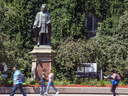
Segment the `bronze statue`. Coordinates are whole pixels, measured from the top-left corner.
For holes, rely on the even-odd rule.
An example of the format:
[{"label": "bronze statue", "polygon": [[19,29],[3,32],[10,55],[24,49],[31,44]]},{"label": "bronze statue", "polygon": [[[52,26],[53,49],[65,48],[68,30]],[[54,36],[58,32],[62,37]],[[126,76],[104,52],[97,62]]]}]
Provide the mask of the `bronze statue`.
[{"label": "bronze statue", "polygon": [[44,4],[42,4],[41,11],[37,13],[34,23],[33,27],[33,31],[35,32],[37,44],[38,46],[41,45],[50,45],[51,41],[50,39],[51,35],[51,26],[52,22],[50,14],[47,12],[47,6]]}]

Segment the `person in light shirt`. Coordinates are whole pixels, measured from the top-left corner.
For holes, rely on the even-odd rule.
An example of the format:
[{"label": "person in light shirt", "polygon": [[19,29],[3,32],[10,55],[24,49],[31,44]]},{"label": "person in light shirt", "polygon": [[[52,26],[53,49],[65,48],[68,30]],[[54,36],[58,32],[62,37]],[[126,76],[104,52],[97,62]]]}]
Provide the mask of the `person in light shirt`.
[{"label": "person in light shirt", "polygon": [[54,86],[54,73],[53,75],[52,70],[49,70],[49,74],[50,73],[47,79],[48,81],[49,79],[47,90],[48,91],[43,94],[48,94],[50,86],[52,86],[56,92],[56,94],[60,94],[59,93],[55,87]]},{"label": "person in light shirt", "polygon": [[12,91],[10,95],[10,96],[14,96],[16,90],[19,89],[20,91],[23,95],[23,96],[27,96],[25,92],[22,87],[22,82],[21,75],[20,71],[19,71],[17,66],[14,66],[13,68],[14,72],[13,81],[14,82],[13,85]]}]

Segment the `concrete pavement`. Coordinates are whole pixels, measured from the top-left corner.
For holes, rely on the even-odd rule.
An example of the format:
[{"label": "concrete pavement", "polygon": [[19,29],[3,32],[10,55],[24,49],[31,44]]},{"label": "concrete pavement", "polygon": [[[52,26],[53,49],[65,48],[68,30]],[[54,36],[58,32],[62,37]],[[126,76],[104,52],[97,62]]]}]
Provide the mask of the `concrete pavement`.
[{"label": "concrete pavement", "polygon": [[[102,94],[61,94],[57,95],[53,94],[50,94],[46,95],[43,96],[114,96],[112,95],[104,94],[106,95]],[[27,94],[27,96],[41,96],[38,94]],[[9,96],[9,94],[0,94],[0,96]],[[22,96],[24,95],[18,94],[13,95],[16,96]],[[126,95],[116,95],[119,96],[128,96]]]},{"label": "concrete pavement", "polygon": [[[56,87],[58,91],[62,94],[111,94],[111,93],[110,89],[112,88],[106,87]],[[40,88],[38,87],[24,87],[24,91],[28,94],[38,94],[40,92]],[[12,87],[0,87],[0,94],[10,94],[12,90]],[[117,88],[116,91],[118,94],[121,94],[126,95],[124,94],[128,95],[128,88]],[[54,92],[56,91],[52,88],[51,87],[49,93],[52,94],[56,93]],[[20,93],[19,89],[18,91],[17,89],[16,93]]]}]

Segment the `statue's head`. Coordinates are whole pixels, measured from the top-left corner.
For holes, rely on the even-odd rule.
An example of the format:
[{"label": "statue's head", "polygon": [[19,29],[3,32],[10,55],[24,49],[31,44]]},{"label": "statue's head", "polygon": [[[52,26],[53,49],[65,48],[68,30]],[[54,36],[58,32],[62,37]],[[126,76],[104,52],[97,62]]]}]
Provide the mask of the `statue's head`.
[{"label": "statue's head", "polygon": [[47,10],[47,5],[46,4],[42,4],[41,10],[42,12],[46,12]]}]

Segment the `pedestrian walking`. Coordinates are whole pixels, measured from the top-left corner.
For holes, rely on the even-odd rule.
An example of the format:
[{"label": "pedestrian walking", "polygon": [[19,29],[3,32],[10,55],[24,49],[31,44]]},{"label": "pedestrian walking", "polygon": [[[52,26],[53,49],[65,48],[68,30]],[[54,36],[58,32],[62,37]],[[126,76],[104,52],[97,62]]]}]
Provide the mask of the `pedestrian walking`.
[{"label": "pedestrian walking", "polygon": [[17,66],[14,66],[13,68],[14,72],[13,81],[13,86],[12,91],[10,95],[10,96],[14,96],[16,90],[19,89],[20,91],[23,95],[23,96],[27,96],[22,87],[22,82],[21,75],[20,71],[19,71]]},{"label": "pedestrian walking", "polygon": [[[40,91],[40,95],[42,95],[42,90],[43,92],[47,91],[46,90],[46,86],[45,81],[46,77],[45,76],[46,69],[41,70],[43,71],[41,75],[41,80],[39,81],[41,86]],[[44,91],[43,90],[43,86],[44,87]]]},{"label": "pedestrian walking", "polygon": [[48,94],[50,86],[52,86],[56,92],[56,94],[60,94],[59,93],[55,87],[54,86],[54,73],[53,75],[52,70],[49,70],[49,74],[50,73],[47,79],[48,81],[49,79],[47,90],[48,91],[43,94],[47,95]]},{"label": "pedestrian walking", "polygon": [[117,96],[116,95],[115,91],[118,85],[120,80],[120,76],[116,73],[115,73],[114,69],[110,69],[111,76],[107,78],[105,77],[107,80],[111,80],[112,86],[111,91],[113,94],[113,96]]}]

